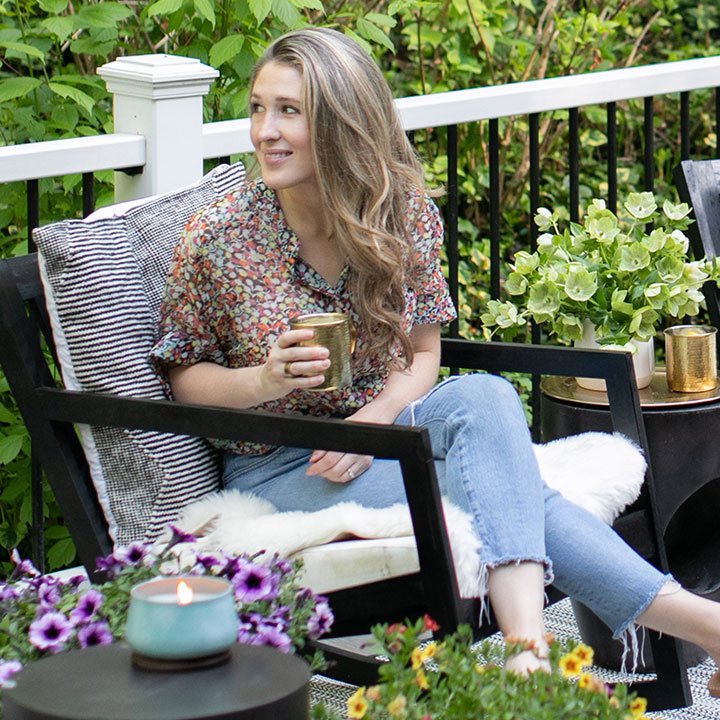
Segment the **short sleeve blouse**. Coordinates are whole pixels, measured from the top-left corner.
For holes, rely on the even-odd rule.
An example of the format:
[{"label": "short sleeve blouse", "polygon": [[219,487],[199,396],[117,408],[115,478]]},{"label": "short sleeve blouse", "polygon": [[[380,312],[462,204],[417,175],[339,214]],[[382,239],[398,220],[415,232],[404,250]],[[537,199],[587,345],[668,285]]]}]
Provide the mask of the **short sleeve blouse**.
[{"label": "short sleeve blouse", "polygon": [[[348,267],[344,268],[334,288],[298,255],[298,240],[286,222],[275,193],[259,180],[246,183],[230,194],[197,214],[188,224],[173,255],[161,307],[160,338],[151,352],[151,360],[159,372],[170,366],[209,361],[228,367],[247,367],[262,364],[278,336],[289,328],[290,319],[300,314],[322,312],[345,312],[358,330],[352,369],[353,381],[350,387],[324,392],[295,391],[282,398],[258,405],[255,409],[329,417],[347,417],[381,392],[390,370],[389,358],[360,352],[366,344],[348,285]],[[406,288],[404,317],[408,330],[415,324],[448,323],[456,316],[439,261],[443,232],[438,210],[432,200],[417,197],[411,210],[414,214],[422,201],[413,232],[417,272],[414,285]],[[216,443],[222,447],[246,454],[264,453],[270,448],[252,443]]]}]

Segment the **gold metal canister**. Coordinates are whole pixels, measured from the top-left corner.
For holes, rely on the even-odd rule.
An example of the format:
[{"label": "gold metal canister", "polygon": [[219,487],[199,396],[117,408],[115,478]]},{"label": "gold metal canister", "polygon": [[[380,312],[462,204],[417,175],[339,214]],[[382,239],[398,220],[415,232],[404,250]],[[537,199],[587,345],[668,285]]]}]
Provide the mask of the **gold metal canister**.
[{"label": "gold metal canister", "polygon": [[675,392],[700,392],[714,389],[717,384],[717,373],[716,328],[711,326],[679,325],[665,329],[666,376],[669,390]]},{"label": "gold metal canister", "polygon": [[329,351],[330,367],[326,373],[324,382],[320,385],[307,389],[313,391],[321,391],[334,390],[350,385],[352,380],[351,363],[351,356],[354,350],[355,340],[355,334],[348,317],[342,313],[317,313],[301,315],[293,319],[290,324],[292,329],[313,329],[314,337],[299,344],[306,346],[325,346]]}]

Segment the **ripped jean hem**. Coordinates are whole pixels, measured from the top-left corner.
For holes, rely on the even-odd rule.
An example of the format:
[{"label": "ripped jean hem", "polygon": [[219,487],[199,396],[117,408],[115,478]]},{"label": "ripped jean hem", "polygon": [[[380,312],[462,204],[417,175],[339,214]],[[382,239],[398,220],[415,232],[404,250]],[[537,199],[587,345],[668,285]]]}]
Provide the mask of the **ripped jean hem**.
[{"label": "ripped jean hem", "polygon": [[[613,639],[621,641],[623,646],[621,672],[628,672],[627,665],[628,656],[630,657],[631,663],[629,672],[635,673],[639,662],[643,659],[645,634],[643,627],[637,624],[637,618],[645,612],[655,599],[662,588],[669,582],[677,582],[671,574],[665,574],[658,582],[654,588],[650,591],[638,610],[627,620],[621,623],[618,628],[613,631]],[[638,639],[638,630],[643,630],[641,643]]]},{"label": "ripped jean hem", "polygon": [[484,619],[490,621],[490,607],[488,593],[488,579],[490,570],[500,567],[513,564],[516,565],[527,562],[531,563],[542,564],[544,569],[543,582],[545,587],[553,583],[554,577],[552,562],[548,557],[536,557],[532,556],[519,558],[515,557],[502,558],[491,562],[483,562],[480,568],[478,580],[478,587],[480,600],[479,621],[481,625]]}]

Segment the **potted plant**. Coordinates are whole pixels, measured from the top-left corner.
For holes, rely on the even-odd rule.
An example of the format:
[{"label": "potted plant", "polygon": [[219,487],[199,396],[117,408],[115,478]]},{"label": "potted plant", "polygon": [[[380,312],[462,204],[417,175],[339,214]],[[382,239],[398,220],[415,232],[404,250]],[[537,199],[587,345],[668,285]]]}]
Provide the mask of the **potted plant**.
[{"label": "potted plant", "polygon": [[[650,383],[654,366],[653,338],[660,321],[697,315],[703,300],[701,288],[706,280],[718,278],[717,261],[688,260],[688,238],[683,232],[690,223],[688,204],[664,201],[660,209],[652,192],[630,193],[624,205],[627,216],[621,219],[598,198],[591,201],[582,223],[562,223],[562,211],[539,208],[534,220],[541,233],[536,252],[519,251],[509,265],[505,286],[507,300],[491,300],[481,318],[484,326],[505,339],[511,339],[528,327],[530,320],[543,325],[549,336],[565,344],[633,351],[639,388]],[[641,360],[650,366],[643,370]]]},{"label": "potted plant", "polygon": [[[415,623],[376,626],[373,633],[389,661],[379,667],[379,684],[360,688],[348,699],[346,717],[352,720],[383,720],[397,718],[408,720],[461,720],[468,718],[522,718],[526,720],[573,720],[577,719],[628,720],[645,717],[646,700],[629,693],[623,684],[612,689],[590,673],[588,668],[592,662],[592,649],[582,644],[566,645],[550,640],[549,672],[537,671],[526,677],[503,670],[502,664],[506,656],[528,649],[523,642],[507,642],[505,649],[488,641],[475,645],[469,628],[465,626],[438,642],[420,642],[425,631],[437,627],[429,617]],[[338,716],[323,706],[315,706],[313,714],[314,720],[338,720]]]},{"label": "potted plant", "polygon": [[[237,641],[243,643],[272,646],[283,652],[307,652],[307,642],[325,634],[333,623],[333,616],[325,598],[301,587],[299,581],[300,563],[287,561],[275,556],[206,554],[193,551],[194,536],[171,527],[172,537],[163,548],[139,542],[116,548],[113,554],[98,560],[98,569],[105,572],[107,580],[101,584],[91,584],[83,575],[65,579],[39,573],[29,561],[13,556],[17,566],[8,582],[0,581],[0,689],[12,685],[14,676],[26,663],[67,650],[111,643],[123,638],[132,587],[153,578],[180,575],[206,575],[224,578],[231,583],[238,618]],[[310,664],[316,668],[323,661],[318,654]]]}]

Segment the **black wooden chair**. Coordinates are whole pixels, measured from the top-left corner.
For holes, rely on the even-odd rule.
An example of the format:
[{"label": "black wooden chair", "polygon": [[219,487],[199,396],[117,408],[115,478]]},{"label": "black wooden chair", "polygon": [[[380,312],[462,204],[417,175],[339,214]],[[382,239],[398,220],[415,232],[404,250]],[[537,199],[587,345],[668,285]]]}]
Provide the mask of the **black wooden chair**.
[{"label": "black wooden chair", "polygon": [[[400,461],[417,544],[420,572],[334,592],[328,596],[336,618],[333,637],[364,634],[375,622],[391,622],[428,612],[447,633],[463,621],[476,626],[477,604],[460,598],[452,564],[428,436],[425,430],[407,427],[393,427],[187,405],[181,403],[66,390],[58,386],[49,360],[54,348],[35,254],[0,261],[0,362],[30,434],[34,448],[61,509],[83,565],[95,578],[95,559],[112,551],[111,541],[75,426],[79,423],[147,429],[192,436],[223,438],[305,447],[321,446],[331,450],[352,451]],[[447,367],[494,372],[507,371],[541,374],[597,377],[606,379],[614,429],[646,448],[645,432],[629,354],[513,344],[443,340],[442,361]],[[674,639],[650,634],[658,681],[634,686],[656,708],[687,706],[691,701],[687,677]],[[653,517],[653,478],[648,468],[644,492],[629,514],[643,521],[649,542],[648,558],[662,569],[667,567],[662,536],[655,532]],[[376,666],[352,652],[335,648],[329,652],[333,676],[357,683],[375,682]],[[477,636],[485,635],[493,629],[491,624],[477,629]]]},{"label": "black wooden chair", "polygon": [[[720,255],[720,160],[684,160],[673,170],[673,177],[680,199],[692,207],[695,221],[687,230],[693,255],[697,258],[707,257],[711,259]],[[709,282],[702,288],[706,299],[709,320],[715,327],[720,328],[720,300],[715,282]]]}]

